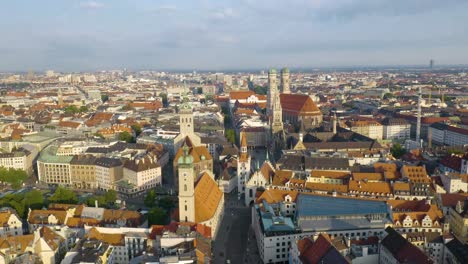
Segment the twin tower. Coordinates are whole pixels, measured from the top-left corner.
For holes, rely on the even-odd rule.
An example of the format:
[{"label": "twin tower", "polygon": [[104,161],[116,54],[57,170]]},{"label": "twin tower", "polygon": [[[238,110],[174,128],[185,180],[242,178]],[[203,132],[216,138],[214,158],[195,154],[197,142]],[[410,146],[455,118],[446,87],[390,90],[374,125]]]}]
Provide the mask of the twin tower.
[{"label": "twin tower", "polygon": [[[290,73],[288,68],[283,68],[280,73],[281,81],[281,85],[282,93],[290,94]],[[277,77],[277,73],[276,69],[273,68],[269,70],[268,79],[269,77],[269,89],[271,90],[278,91]]]},{"label": "twin tower", "polygon": [[[282,114],[282,110],[280,98],[280,92],[278,88],[277,73],[275,69],[270,69],[268,75],[268,79],[269,87],[267,97],[267,114],[271,123],[272,133],[276,133],[282,131],[283,129]],[[289,69],[283,68],[281,71],[281,89],[283,94],[290,94],[290,74]]]}]

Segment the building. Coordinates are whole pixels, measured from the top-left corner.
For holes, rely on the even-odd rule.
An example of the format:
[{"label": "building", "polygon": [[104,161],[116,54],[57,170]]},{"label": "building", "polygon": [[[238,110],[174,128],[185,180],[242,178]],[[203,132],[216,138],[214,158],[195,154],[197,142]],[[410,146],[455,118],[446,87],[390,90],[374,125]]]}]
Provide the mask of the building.
[{"label": "building", "polygon": [[431,194],[430,187],[431,181],[426,171],[425,167],[404,165],[400,171],[402,178],[409,180],[411,188],[410,193],[414,196],[418,196],[429,197]]},{"label": "building", "polygon": [[423,251],[416,246],[409,242],[401,235],[391,227],[387,227],[385,230],[387,234],[380,244],[380,250],[379,263],[386,264],[412,263],[419,264],[423,264],[434,263],[432,259],[427,256]]},{"label": "building", "polygon": [[464,145],[468,144],[468,129],[452,126],[445,123],[434,123],[429,126],[429,140],[430,144],[453,146]]},{"label": "building", "polygon": [[174,150],[178,150],[183,144],[187,137],[188,137],[194,146],[201,146],[201,139],[194,131],[193,108],[186,95],[185,95],[182,103],[179,107],[179,129],[180,133],[174,138]]},{"label": "building", "polygon": [[409,122],[402,118],[386,118],[381,121],[383,128],[383,139],[387,139],[391,140],[396,139],[410,139],[411,133],[411,126]]},{"label": "building", "polygon": [[251,158],[248,152],[247,147],[248,147],[247,142],[247,138],[242,132],[241,134],[241,141],[240,152],[238,156],[237,167],[237,188],[239,197],[240,199],[243,194],[245,194],[246,183],[250,176],[251,170]]},{"label": "building", "polygon": [[41,152],[37,161],[38,173],[38,179],[42,182],[48,184],[52,184],[65,186],[69,186],[72,184],[71,181],[70,164],[73,157],[71,156],[57,156],[56,153],[57,147],[53,146],[49,146]]},{"label": "building", "polygon": [[121,264],[130,263],[130,260],[142,254],[148,250],[148,241],[149,229],[145,228],[113,228],[93,227],[86,230],[85,238],[93,241],[97,240],[110,245],[113,247],[114,255],[112,263]]},{"label": "building", "polygon": [[466,243],[468,242],[468,198],[463,201],[458,201],[456,206],[449,208],[449,221],[452,232],[461,242]]},{"label": "building", "polygon": [[123,178],[123,165],[121,159],[108,158],[104,157],[100,157],[95,160],[96,176],[97,188],[104,191],[113,190],[117,189],[115,183]]},{"label": "building", "polygon": [[374,120],[359,120],[355,121],[347,121],[346,124],[350,129],[352,131],[359,134],[363,135],[372,139],[382,139],[383,137],[383,132],[384,130],[382,124]]},{"label": "building", "polygon": [[6,208],[8,209],[2,209],[2,211],[0,211],[0,237],[10,236],[14,236],[23,235],[22,221],[15,211],[10,208]]},{"label": "building", "polygon": [[[295,241],[304,237],[325,232],[333,238],[342,236],[353,239],[358,237],[365,238],[372,236],[381,236],[386,226],[391,224],[388,207],[384,201],[378,201],[315,195],[275,189],[267,189],[258,197],[257,202],[252,209],[252,224],[257,240],[260,256],[264,263],[288,262],[289,256],[288,250]],[[277,252],[287,252],[281,254]]]},{"label": "building", "polygon": [[206,171],[196,180],[195,170],[193,162],[193,157],[189,154],[187,145],[183,147],[184,154],[177,160],[178,164],[179,192],[179,217],[182,222],[189,222],[203,224],[211,228],[212,236],[215,237],[218,230],[218,226],[222,217],[224,208],[224,195],[211,175]]},{"label": "building", "polygon": [[32,171],[33,154],[29,151],[23,148],[21,148],[17,150],[10,153],[0,153],[0,167],[23,170],[29,174],[33,172]]},{"label": "building", "polygon": [[465,193],[468,192],[468,174],[462,174],[454,172],[447,172],[445,173],[440,175],[440,178],[442,182],[444,188],[447,193],[455,193],[460,191]]},{"label": "building", "polygon": [[303,238],[292,244],[290,258],[288,263],[295,264],[300,264],[304,263],[313,264],[327,263],[346,264],[350,264],[351,262],[349,259],[345,258],[335,246],[327,234],[319,234],[316,238],[312,237],[307,237]]},{"label": "building", "polygon": [[318,126],[322,123],[323,119],[323,115],[320,110],[314,102],[311,97],[307,95],[297,94],[281,94],[280,99],[283,116],[282,118],[284,123],[286,123],[299,126],[303,125],[305,129],[310,129]]},{"label": "building", "polygon": [[27,255],[29,259],[33,260],[38,259],[45,264],[60,264],[61,256],[66,253],[66,247],[65,238],[59,235],[49,227],[43,226],[36,230],[32,234],[3,237],[0,238],[0,263],[15,263],[16,260],[21,261],[22,255]]},{"label": "building", "polygon": [[73,188],[80,189],[97,189],[96,172],[96,165],[95,167],[96,158],[91,155],[78,155],[74,156],[70,162],[70,171],[71,183]]},{"label": "building", "polygon": [[61,264],[86,263],[115,263],[116,251],[112,245],[106,242],[100,240],[94,239],[80,239],[74,248],[70,251],[68,251],[61,262]]},{"label": "building", "polygon": [[443,263],[456,264],[461,264],[468,263],[468,244],[462,242],[455,238],[445,244],[444,253]]},{"label": "building", "polygon": [[282,93],[285,94],[289,94],[291,93],[290,88],[290,73],[288,68],[285,68],[281,69],[281,83]]},{"label": "building", "polygon": [[122,182],[126,184],[119,184],[118,191],[125,195],[131,196],[145,192],[150,189],[154,188],[162,183],[162,172],[161,167],[152,155],[146,155],[142,157],[126,161],[123,166],[123,177]]},{"label": "building", "polygon": [[276,98],[277,98],[279,94],[278,90],[277,75],[276,69],[270,69],[268,73],[268,82],[267,103],[267,115],[271,118],[273,115],[273,110]]},{"label": "building", "polygon": [[192,163],[194,167],[194,171],[195,175],[194,181],[196,181],[201,172],[206,170],[209,171],[213,171],[213,159],[209,152],[207,148],[203,146],[192,146],[191,142],[188,140],[184,144],[182,148],[179,148],[174,158],[173,163],[173,170],[175,181],[177,187],[179,178],[178,175],[178,168],[179,164],[178,161],[184,154],[184,147],[187,147],[189,155],[193,158]]}]

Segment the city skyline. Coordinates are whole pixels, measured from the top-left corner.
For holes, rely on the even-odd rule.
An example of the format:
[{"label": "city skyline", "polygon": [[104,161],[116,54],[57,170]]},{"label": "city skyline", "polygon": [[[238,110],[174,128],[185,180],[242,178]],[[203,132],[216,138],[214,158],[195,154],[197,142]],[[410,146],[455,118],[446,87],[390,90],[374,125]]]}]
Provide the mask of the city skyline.
[{"label": "city skyline", "polygon": [[19,1],[3,3],[0,12],[5,24],[0,30],[4,40],[0,45],[1,62],[0,71],[40,71],[50,69],[58,71],[89,71],[127,68],[133,70],[223,70],[264,68],[283,65],[291,67],[308,68],[395,65],[429,65],[429,59],[435,59],[435,65],[455,65],[466,64],[468,56],[464,51],[468,43],[467,28],[462,26],[466,21],[467,2],[458,0],[440,1],[375,1],[363,0],[309,1],[297,0],[284,3],[277,1],[149,1],[58,1]]}]

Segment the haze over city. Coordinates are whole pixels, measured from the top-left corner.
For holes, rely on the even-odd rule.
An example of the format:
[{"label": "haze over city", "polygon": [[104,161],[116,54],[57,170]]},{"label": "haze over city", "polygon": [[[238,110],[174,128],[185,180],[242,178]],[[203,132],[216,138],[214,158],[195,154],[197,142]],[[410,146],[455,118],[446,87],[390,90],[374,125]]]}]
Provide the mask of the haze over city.
[{"label": "haze over city", "polygon": [[264,264],[468,264],[468,0],[236,0],[18,0],[0,2],[0,263],[17,264]]},{"label": "haze over city", "polygon": [[1,1],[0,16],[2,21],[0,51],[1,56],[0,71],[20,71],[53,69],[59,71],[86,71],[107,69],[206,70],[253,69],[284,65],[294,67],[374,66],[385,65],[426,65],[431,57],[440,65],[467,63],[468,57],[466,50],[468,43],[467,18],[468,2],[463,0],[396,0],[392,1],[378,0],[293,0],[289,1],[261,0],[183,1],[125,0],[56,0],[34,1]]}]

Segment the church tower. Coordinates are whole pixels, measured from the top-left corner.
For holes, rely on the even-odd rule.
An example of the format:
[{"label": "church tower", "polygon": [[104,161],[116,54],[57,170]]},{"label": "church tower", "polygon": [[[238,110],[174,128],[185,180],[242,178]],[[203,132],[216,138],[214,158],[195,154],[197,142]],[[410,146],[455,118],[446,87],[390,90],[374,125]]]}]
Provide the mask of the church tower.
[{"label": "church tower", "polygon": [[179,218],[181,222],[195,222],[195,192],[194,183],[195,179],[193,161],[193,157],[189,153],[189,148],[185,143],[183,147],[184,154],[178,160],[178,174],[179,190],[178,194],[179,202]]},{"label": "church tower", "polygon": [[193,119],[193,112],[192,107],[187,97],[184,97],[183,103],[180,106],[179,111],[180,133],[189,136],[194,134]]},{"label": "church tower", "polygon": [[267,97],[267,113],[269,117],[270,119],[272,115],[273,106],[274,102],[274,98],[278,96],[278,92],[277,75],[276,69],[271,69],[269,70],[268,79],[269,87]]},{"label": "church tower", "polygon": [[178,148],[182,147],[183,142],[185,141],[188,136],[194,146],[201,146],[201,138],[194,132],[194,128],[193,109],[187,95],[187,91],[185,91],[184,97],[182,102],[179,106],[179,129],[180,133],[174,140],[174,153],[176,153]]},{"label": "church tower", "polygon": [[64,105],[63,100],[63,95],[62,90],[63,89],[59,88],[58,93],[58,104],[59,106],[63,106]]},{"label": "church tower", "polygon": [[282,111],[282,109],[279,96],[277,96],[273,99],[274,103],[273,106],[272,125],[271,123],[272,134],[275,134],[283,131]]},{"label": "church tower", "polygon": [[249,154],[248,153],[247,146],[248,148],[247,142],[247,138],[244,132],[240,132],[241,142],[241,146],[238,160],[237,165],[237,177],[238,185],[237,183],[238,191],[238,197],[240,198],[242,194],[245,194],[245,185],[250,175],[251,165],[251,158]]},{"label": "church tower", "polygon": [[282,93],[287,94],[291,93],[290,92],[290,73],[288,68],[283,68],[281,71],[281,81]]}]

